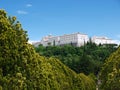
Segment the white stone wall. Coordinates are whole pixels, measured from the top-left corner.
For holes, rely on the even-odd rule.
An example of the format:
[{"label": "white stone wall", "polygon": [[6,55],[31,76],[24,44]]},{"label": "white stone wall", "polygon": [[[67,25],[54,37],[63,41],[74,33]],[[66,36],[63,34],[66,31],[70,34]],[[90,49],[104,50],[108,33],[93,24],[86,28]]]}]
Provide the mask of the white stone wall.
[{"label": "white stone wall", "polygon": [[[88,35],[79,33],[74,33],[72,34],[67,34],[60,36],[52,36],[50,35],[45,37],[41,40],[41,44],[43,44],[43,46],[49,46],[49,45],[53,46],[54,44],[55,41],[55,45],[61,45],[70,44],[74,44],[74,45],[79,47],[80,46],[84,45],[85,43],[89,42],[89,38]],[[92,42],[96,43],[97,45],[102,44],[114,44],[114,41],[113,40],[106,37],[97,37],[95,36],[91,38]]]},{"label": "white stone wall", "polygon": [[66,35],[60,36],[60,43],[61,45],[64,44],[77,43],[77,34],[68,34],[70,35]]},{"label": "white stone wall", "polygon": [[88,35],[84,34],[78,34],[78,46],[82,46],[83,45],[89,41],[89,39]]},{"label": "white stone wall", "polygon": [[59,37],[51,37],[53,38],[49,38],[48,43],[51,43],[52,47],[55,43],[55,45],[59,45]]},{"label": "white stone wall", "polygon": [[114,44],[114,41],[113,40],[106,37],[98,37],[94,36],[93,38],[92,36],[92,42],[96,43],[97,45],[102,44]]},{"label": "white stone wall", "polygon": [[73,34],[67,34],[60,36],[55,36],[57,37],[51,36],[47,36],[42,39],[41,42],[43,45],[44,46],[52,45],[53,47],[55,41],[55,45],[59,45],[72,44],[76,44],[76,46],[81,46],[85,44],[83,43],[85,43],[89,40],[88,35],[79,33],[75,33]]}]

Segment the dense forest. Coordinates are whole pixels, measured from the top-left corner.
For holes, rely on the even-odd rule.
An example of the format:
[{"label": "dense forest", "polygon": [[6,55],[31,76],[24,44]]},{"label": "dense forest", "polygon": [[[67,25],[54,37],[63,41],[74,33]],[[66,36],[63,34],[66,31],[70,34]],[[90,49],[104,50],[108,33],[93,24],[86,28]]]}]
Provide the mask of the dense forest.
[{"label": "dense forest", "polygon": [[40,45],[37,47],[35,47],[36,52],[37,52],[41,55],[48,57],[52,57],[57,58],[63,63],[67,66],[73,70],[77,73],[86,73],[84,74],[88,75],[92,73],[95,75],[99,75],[98,74],[102,66],[105,61],[105,59],[109,57],[109,55],[117,49],[117,45],[115,44],[97,45],[90,40],[90,42],[89,42],[83,46],[79,47],[71,46],[73,45],[57,46],[49,46],[45,47],[41,45]]},{"label": "dense forest", "polygon": [[[93,43],[88,43],[84,46],[80,47],[75,47],[67,45],[63,47],[56,46],[52,47],[51,46],[47,47],[40,46],[36,48],[35,48],[30,44],[28,44],[28,37],[27,33],[22,27],[22,26],[15,16],[8,16],[6,12],[4,10],[0,10],[0,90],[96,90],[96,80],[95,75],[97,75],[99,70],[99,80],[101,80],[100,88],[103,90],[119,90],[120,88],[120,48],[116,49],[115,45],[101,45],[97,46]],[[102,65],[102,69],[100,68]],[[94,75],[93,74],[90,73],[94,73]]]}]

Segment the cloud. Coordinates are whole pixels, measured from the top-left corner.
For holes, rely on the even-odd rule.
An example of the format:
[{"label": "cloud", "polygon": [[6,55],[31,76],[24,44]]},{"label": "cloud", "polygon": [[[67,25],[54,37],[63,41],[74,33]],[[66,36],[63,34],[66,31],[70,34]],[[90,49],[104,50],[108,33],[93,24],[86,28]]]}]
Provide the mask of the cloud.
[{"label": "cloud", "polygon": [[17,13],[20,14],[28,14],[28,12],[22,10],[18,10]]},{"label": "cloud", "polygon": [[26,7],[32,7],[32,4],[26,4]]}]

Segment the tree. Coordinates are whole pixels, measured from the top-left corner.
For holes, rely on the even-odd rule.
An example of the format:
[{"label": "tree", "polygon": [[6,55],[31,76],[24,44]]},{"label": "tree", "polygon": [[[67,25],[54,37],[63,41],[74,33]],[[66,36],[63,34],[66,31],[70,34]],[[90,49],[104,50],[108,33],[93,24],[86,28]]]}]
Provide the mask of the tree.
[{"label": "tree", "polygon": [[91,73],[95,73],[93,74],[98,75],[99,72],[102,66],[105,61],[106,58],[113,52],[118,48],[116,46],[111,44],[110,45],[106,44],[108,45],[97,45],[90,40],[90,42],[86,42],[88,43],[83,46],[79,47],[71,46],[72,45],[57,46],[51,46],[45,47],[43,46],[35,47],[36,51],[37,52],[41,55],[48,57],[55,57],[57,58],[63,63],[73,70],[77,73],[81,73],[82,72],[88,75]]},{"label": "tree", "polygon": [[118,50],[112,54],[110,56],[107,60],[106,58],[106,61],[103,67],[102,68],[100,75],[100,78],[102,82],[101,83],[101,88],[104,90],[120,90],[120,53],[119,55],[120,51],[120,48],[118,48]]}]

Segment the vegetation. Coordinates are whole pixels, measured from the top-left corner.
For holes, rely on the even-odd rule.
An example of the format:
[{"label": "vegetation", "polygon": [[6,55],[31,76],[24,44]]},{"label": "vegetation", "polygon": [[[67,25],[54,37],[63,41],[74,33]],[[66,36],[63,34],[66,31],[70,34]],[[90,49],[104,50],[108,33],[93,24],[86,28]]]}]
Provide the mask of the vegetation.
[{"label": "vegetation", "polygon": [[120,47],[117,51],[112,54],[111,55],[106,61],[103,67],[102,68],[100,75],[101,83],[101,88],[104,90],[120,90]]},{"label": "vegetation", "polygon": [[84,75],[83,73],[77,74],[66,66],[60,62],[60,60],[50,57],[52,58],[47,58],[43,56],[41,56],[34,50],[33,46],[27,43],[28,42],[28,38],[26,33],[27,32],[23,30],[21,25],[17,20],[16,22],[16,17],[8,17],[5,11],[4,10],[0,10],[0,90],[95,90],[95,83],[93,79],[88,76]]},{"label": "vegetation", "polygon": [[106,58],[110,56],[109,55],[117,49],[116,45],[112,44],[106,45],[97,45],[94,43],[92,43],[91,41],[89,42],[83,46],[79,47],[75,47],[70,45],[60,46],[49,46],[45,47],[41,45],[40,45],[37,47],[35,47],[36,52],[37,52],[41,55],[48,57],[53,57],[57,58],[63,63],[73,70],[77,73],[86,73],[84,74],[88,75],[92,73],[94,73],[94,75],[97,75],[101,68]]},{"label": "vegetation", "polygon": [[[57,46],[53,46],[43,47],[41,44],[40,46],[35,48],[31,45],[27,43],[28,41],[27,32],[23,30],[21,25],[20,22],[16,21],[16,17],[8,17],[5,11],[4,10],[0,10],[0,90],[96,90],[96,83],[95,85],[96,77],[92,74],[93,72],[96,76],[100,70],[100,76],[99,80],[101,80],[100,89],[103,90],[120,90],[120,47],[117,49],[115,45],[101,45],[97,46],[97,45],[91,42],[90,42],[85,45],[81,47],[75,47],[70,45],[62,46],[63,47]],[[101,70],[101,66],[103,66],[102,68]],[[38,53],[35,52],[37,51]],[[77,72],[78,74],[75,73]]]}]

